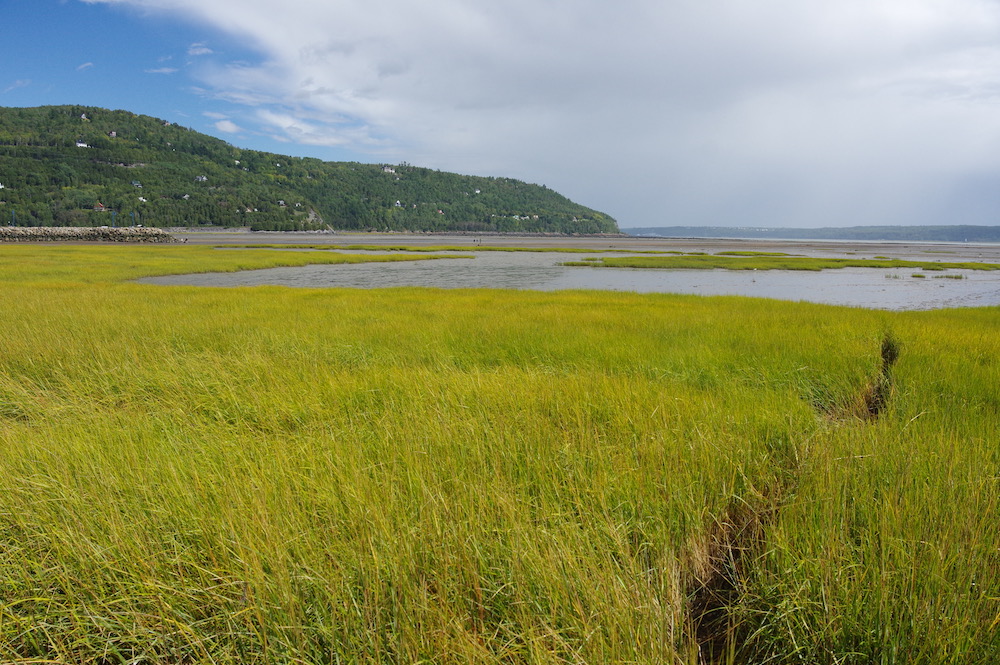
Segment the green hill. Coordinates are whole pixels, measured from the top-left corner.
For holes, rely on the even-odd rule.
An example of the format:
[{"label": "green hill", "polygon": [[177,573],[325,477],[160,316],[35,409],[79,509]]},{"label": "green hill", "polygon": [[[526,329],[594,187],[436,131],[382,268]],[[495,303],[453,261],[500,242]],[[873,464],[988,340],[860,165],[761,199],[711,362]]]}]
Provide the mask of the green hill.
[{"label": "green hill", "polygon": [[432,231],[489,231],[502,232],[613,233],[619,231],[614,218],[579,205],[545,187],[506,178],[464,176],[401,164],[395,166],[334,162],[240,149],[223,141],[153,117],[86,106],[53,106],[33,108],[0,108],[0,223],[28,226],[85,226],[142,224],[148,226],[247,226],[256,230],[301,230],[317,228]]}]

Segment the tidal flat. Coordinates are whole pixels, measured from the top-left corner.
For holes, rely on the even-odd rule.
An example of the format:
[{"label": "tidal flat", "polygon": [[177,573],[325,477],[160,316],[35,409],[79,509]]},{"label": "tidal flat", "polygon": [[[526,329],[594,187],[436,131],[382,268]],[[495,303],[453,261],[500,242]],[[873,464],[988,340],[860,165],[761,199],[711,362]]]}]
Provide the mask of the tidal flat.
[{"label": "tidal flat", "polygon": [[994,663],[1000,655],[1000,493],[1000,387],[1000,310],[990,307],[897,312],[762,299],[601,291],[399,288],[222,288],[137,284],[137,277],[378,258],[369,253],[259,250],[223,251],[191,246],[0,246],[0,549],[0,661],[91,663],[567,663],[773,662]]},{"label": "tidal flat", "polygon": [[451,236],[388,234],[344,235],[227,233],[206,235],[198,240],[222,248],[269,249],[392,256],[431,256],[455,259],[446,263],[401,262],[306,265],[250,271],[152,277],[143,282],[168,285],[226,286],[274,285],[295,287],[372,288],[407,286],[439,288],[496,288],[550,291],[592,289],[641,293],[666,293],[704,295],[735,295],[891,310],[919,310],[1000,305],[1000,245],[709,240],[695,239]]}]

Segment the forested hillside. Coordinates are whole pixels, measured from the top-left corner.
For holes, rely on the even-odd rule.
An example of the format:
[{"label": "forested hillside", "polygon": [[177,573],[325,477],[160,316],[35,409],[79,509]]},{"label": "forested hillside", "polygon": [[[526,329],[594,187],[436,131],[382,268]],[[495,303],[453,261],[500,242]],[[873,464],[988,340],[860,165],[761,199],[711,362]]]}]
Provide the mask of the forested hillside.
[{"label": "forested hillside", "polygon": [[0,224],[31,226],[145,225],[150,226],[246,226],[259,230],[300,230],[317,228],[433,231],[555,232],[560,233],[617,233],[615,219],[579,205],[545,187],[506,178],[464,176],[411,166],[331,162],[241,149],[223,141],[159,119],[128,112],[81,106],[55,106],[34,108],[0,108]]}]

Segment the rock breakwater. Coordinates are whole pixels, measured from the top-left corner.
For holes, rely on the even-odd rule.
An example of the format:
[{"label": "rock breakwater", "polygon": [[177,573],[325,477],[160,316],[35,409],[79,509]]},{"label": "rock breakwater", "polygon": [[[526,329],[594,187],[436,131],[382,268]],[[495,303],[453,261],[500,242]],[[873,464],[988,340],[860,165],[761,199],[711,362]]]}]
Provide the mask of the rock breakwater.
[{"label": "rock breakwater", "polygon": [[174,243],[179,241],[173,236],[160,228],[134,227],[0,227],[0,242],[116,242],[139,243]]}]

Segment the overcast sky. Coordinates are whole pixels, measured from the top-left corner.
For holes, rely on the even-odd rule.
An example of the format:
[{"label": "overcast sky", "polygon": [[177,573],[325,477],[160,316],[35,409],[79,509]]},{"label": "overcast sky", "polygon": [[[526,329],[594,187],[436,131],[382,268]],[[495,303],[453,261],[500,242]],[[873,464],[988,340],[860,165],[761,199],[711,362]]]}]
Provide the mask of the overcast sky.
[{"label": "overcast sky", "polygon": [[624,227],[682,225],[765,226],[836,226],[882,224],[1000,224],[1000,0],[433,0],[4,0],[6,35],[0,46],[0,106],[89,103],[156,115],[220,137],[238,146],[327,159],[411,164],[464,173],[507,176],[547,185],[588,206],[610,213]]}]

